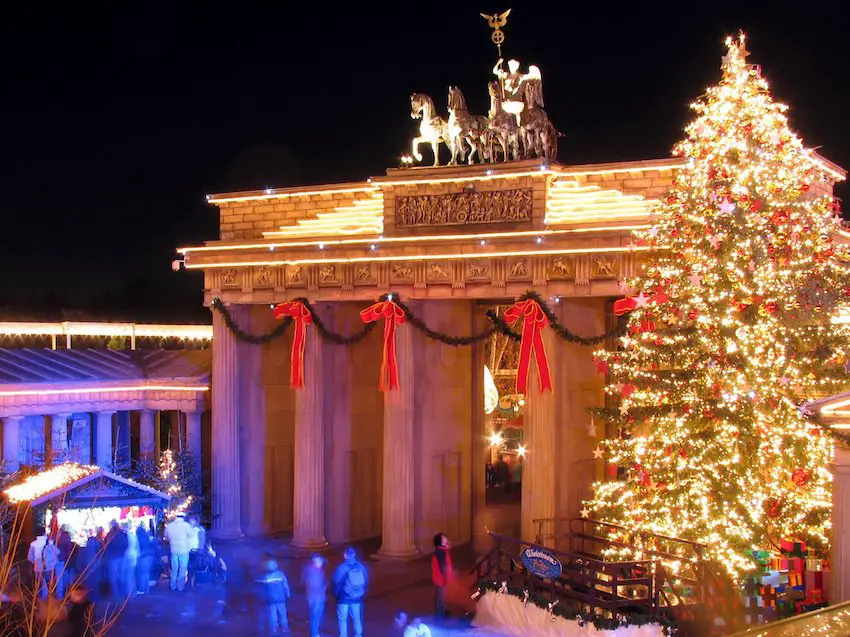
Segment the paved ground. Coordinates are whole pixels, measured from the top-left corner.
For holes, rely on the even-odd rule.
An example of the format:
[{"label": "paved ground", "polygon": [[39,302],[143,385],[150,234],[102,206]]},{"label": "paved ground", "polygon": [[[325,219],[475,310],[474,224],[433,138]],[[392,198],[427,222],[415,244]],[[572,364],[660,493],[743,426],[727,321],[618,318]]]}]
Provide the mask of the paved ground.
[{"label": "paved ground", "polygon": [[[293,597],[289,605],[290,627],[294,636],[309,636],[306,601],[298,583],[305,558],[286,551],[284,536],[261,539],[241,540],[215,546],[226,561],[230,572],[226,590],[218,590],[209,585],[182,593],[171,593],[163,582],[148,595],[131,599],[110,634],[116,637],[160,636],[164,637],[200,635],[204,637],[233,636],[247,636],[258,634],[256,616],[249,596],[251,576],[265,551],[272,553],[288,576],[293,590]],[[378,561],[367,558],[379,547],[367,544],[357,547],[371,573],[371,582],[364,613],[364,637],[401,635],[401,631],[394,627],[393,618],[401,609],[412,617],[424,617],[432,614],[433,592],[430,582],[430,560],[423,559],[408,563]],[[434,637],[463,634],[481,634],[469,628],[469,620],[459,616],[440,625],[429,621]],[[335,606],[329,600],[322,626],[322,635],[336,635]],[[459,550],[455,556],[456,566],[461,570],[469,569],[473,560],[471,554]],[[332,551],[328,556],[329,574],[341,561],[341,551]]]}]

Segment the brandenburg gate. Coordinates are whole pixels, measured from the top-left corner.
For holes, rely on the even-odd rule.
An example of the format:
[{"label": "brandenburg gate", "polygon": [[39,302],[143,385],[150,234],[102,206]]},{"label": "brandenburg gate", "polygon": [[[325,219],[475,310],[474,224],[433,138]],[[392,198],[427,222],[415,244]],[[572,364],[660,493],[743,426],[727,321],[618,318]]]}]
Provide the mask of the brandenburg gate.
[{"label": "brandenburg gate", "polygon": [[[344,335],[363,329],[360,311],[386,293],[397,295],[430,329],[459,337],[478,333],[486,327],[485,305],[509,304],[525,292],[536,291],[572,333],[593,337],[611,328],[610,299],[623,295],[619,282],[632,275],[646,248],[633,242],[631,231],[648,223],[654,201],[668,190],[679,162],[671,159],[569,167],[536,159],[457,166],[394,169],[364,182],[221,194],[208,198],[220,210],[220,240],[181,250],[187,269],[204,271],[205,304],[220,303],[228,315],[214,310],[212,463],[214,530],[225,536],[292,530],[295,544],[310,547],[381,535],[384,554],[403,557],[428,550],[434,532],[443,531],[459,544],[486,532],[479,516],[484,507],[485,464],[489,455],[483,403],[483,345],[453,346],[427,338],[408,321],[395,331],[398,389],[380,392],[378,381],[382,359],[381,330],[373,330],[355,344],[336,344],[307,327],[303,389],[290,388],[292,331],[256,344],[239,339],[239,333],[264,336],[280,326],[271,307],[298,298],[308,299],[325,329]],[[533,539],[533,519],[577,515],[593,479],[602,476],[592,453],[599,440],[589,432],[588,407],[602,405],[604,380],[593,363],[593,347],[567,342],[546,329],[543,333],[554,389],[541,394],[532,377],[524,405],[523,438],[527,452],[522,483],[522,535]]]}]

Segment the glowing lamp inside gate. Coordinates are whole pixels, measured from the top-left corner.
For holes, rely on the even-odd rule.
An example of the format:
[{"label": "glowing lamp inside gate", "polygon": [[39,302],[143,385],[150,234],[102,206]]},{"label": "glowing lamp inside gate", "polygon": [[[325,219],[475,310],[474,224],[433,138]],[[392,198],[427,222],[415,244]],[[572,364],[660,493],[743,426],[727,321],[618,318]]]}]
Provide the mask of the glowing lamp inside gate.
[{"label": "glowing lamp inside gate", "polygon": [[499,405],[499,397],[498,390],[495,384],[493,376],[489,369],[485,364],[484,369],[484,408],[485,414],[492,414]]}]

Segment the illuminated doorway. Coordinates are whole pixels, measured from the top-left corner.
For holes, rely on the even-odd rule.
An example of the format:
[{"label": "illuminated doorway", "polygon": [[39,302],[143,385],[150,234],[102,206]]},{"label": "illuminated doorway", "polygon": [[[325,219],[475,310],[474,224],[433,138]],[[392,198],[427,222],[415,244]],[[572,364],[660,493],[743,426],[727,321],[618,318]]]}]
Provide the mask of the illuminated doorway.
[{"label": "illuminated doorway", "polygon": [[[496,333],[486,341],[484,351],[483,381],[485,422],[484,426],[488,450],[485,468],[486,504],[520,504],[522,474],[525,449],[523,438],[524,396],[516,392],[516,383],[519,354],[519,342],[501,333]],[[489,308],[501,316],[510,305],[494,305]]]}]

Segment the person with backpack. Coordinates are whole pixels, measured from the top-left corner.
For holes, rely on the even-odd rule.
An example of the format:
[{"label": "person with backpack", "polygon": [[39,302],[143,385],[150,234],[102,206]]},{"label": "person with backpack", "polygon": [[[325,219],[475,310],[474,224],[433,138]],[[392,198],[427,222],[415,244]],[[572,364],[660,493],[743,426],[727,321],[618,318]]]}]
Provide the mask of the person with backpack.
[{"label": "person with backpack", "polygon": [[47,598],[52,592],[57,591],[56,570],[59,563],[60,551],[56,545],[53,537],[48,535],[46,543],[43,548],[41,558],[43,566],[41,598]]},{"label": "person with backpack", "polygon": [[352,546],[344,552],[344,561],[335,571],[333,577],[333,590],[337,603],[337,610],[339,637],[348,637],[348,617],[352,621],[355,637],[362,637],[363,633],[362,621],[363,611],[363,601],[367,591],[368,583],[368,574],[364,565],[356,559],[356,554]]}]

